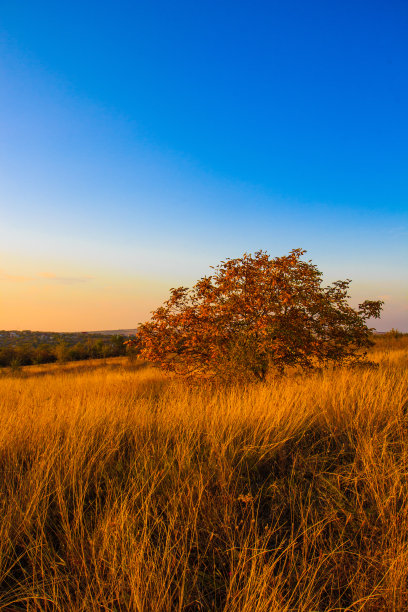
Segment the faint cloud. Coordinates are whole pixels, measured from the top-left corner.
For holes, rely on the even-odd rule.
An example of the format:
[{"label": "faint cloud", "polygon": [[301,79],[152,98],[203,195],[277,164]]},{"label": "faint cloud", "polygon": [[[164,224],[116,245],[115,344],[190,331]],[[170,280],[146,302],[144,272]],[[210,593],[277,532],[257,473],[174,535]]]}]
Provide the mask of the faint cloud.
[{"label": "faint cloud", "polygon": [[40,282],[44,280],[55,283],[70,285],[70,284],[85,283],[90,281],[94,279],[94,276],[73,276],[71,277],[59,276],[55,274],[46,272],[44,273],[37,274],[36,277],[29,276],[8,274],[4,270],[0,270],[0,280],[4,281],[20,283],[27,282]]},{"label": "faint cloud", "polygon": [[408,228],[405,226],[399,226],[397,227],[391,228],[388,233],[392,236],[395,237],[404,237],[408,236]]},{"label": "faint cloud", "polygon": [[95,278],[91,276],[80,276],[74,277],[76,276],[70,277],[58,276],[52,273],[45,273],[47,272],[37,275],[41,278],[56,283],[65,284],[69,285],[70,284],[85,283],[90,281]]},{"label": "faint cloud", "polygon": [[26,276],[18,275],[10,275],[3,271],[0,271],[0,280],[12,282],[23,282],[32,281],[33,279],[34,278]]}]

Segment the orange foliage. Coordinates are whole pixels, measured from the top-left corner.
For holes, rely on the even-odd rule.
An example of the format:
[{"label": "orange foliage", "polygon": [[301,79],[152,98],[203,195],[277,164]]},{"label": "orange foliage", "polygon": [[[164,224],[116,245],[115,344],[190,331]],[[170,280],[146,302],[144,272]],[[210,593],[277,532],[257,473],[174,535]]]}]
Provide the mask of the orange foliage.
[{"label": "orange foliage", "polygon": [[171,289],[170,298],[154,312],[151,321],[139,326],[136,342],[142,356],[165,370],[196,377],[242,378],[263,380],[271,365],[281,372],[288,366],[311,368],[333,362],[340,363],[354,362],[365,356],[364,350],[371,345],[370,330],[365,323],[368,318],[380,316],[382,301],[366,301],[355,311],[348,303],[349,280],[335,282],[327,287],[322,286],[322,274],[312,262],[300,260],[305,251],[297,248],[285,256],[272,259],[266,252],[261,251],[221,262],[210,276],[201,278],[192,289],[181,287]]}]

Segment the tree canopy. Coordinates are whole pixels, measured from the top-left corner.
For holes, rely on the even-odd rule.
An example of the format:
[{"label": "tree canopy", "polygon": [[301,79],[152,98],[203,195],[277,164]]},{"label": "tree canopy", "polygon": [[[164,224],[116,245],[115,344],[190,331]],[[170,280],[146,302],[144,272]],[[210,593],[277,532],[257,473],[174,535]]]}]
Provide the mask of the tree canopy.
[{"label": "tree canopy", "polygon": [[223,260],[210,276],[202,277],[191,289],[180,287],[171,289],[169,299],[153,313],[150,321],[139,326],[137,338],[141,356],[169,371],[192,377],[242,378],[263,380],[271,367],[281,372],[290,365],[309,369],[333,363],[353,363],[364,358],[367,349],[371,344],[371,332],[366,323],[367,319],[380,316],[382,301],[367,300],[354,309],[349,304],[349,280],[337,281],[328,286],[322,285],[322,274],[312,262],[300,259],[306,251],[294,248],[287,256],[272,258],[262,249],[253,255],[245,253],[241,258]]}]

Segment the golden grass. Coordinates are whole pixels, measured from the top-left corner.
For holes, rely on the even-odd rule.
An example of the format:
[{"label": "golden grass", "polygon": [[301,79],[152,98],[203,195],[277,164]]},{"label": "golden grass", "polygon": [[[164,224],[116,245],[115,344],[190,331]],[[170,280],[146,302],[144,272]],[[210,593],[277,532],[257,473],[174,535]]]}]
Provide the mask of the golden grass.
[{"label": "golden grass", "polygon": [[0,610],[111,611],[187,611],[214,610],[255,612],[324,611],[404,611],[408,610],[408,416],[408,346],[404,339],[373,348],[372,359],[380,364],[378,369],[334,370],[320,374],[274,379],[260,385],[223,389],[205,386],[191,387],[147,367],[129,365],[125,360],[32,367],[0,377]]}]

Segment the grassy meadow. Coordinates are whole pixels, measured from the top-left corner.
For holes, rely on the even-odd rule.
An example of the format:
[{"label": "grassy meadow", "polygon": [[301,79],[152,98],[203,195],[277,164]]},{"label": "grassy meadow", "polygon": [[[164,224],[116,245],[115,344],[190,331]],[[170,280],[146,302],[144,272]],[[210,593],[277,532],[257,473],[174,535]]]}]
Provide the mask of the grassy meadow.
[{"label": "grassy meadow", "polygon": [[0,610],[53,611],[212,611],[278,612],[351,611],[406,612],[408,603],[408,338],[379,339],[370,356],[378,368],[335,369],[320,373],[272,378],[258,385],[221,388],[206,385],[190,386],[146,365],[121,358],[57,365],[33,366],[0,374]]}]

